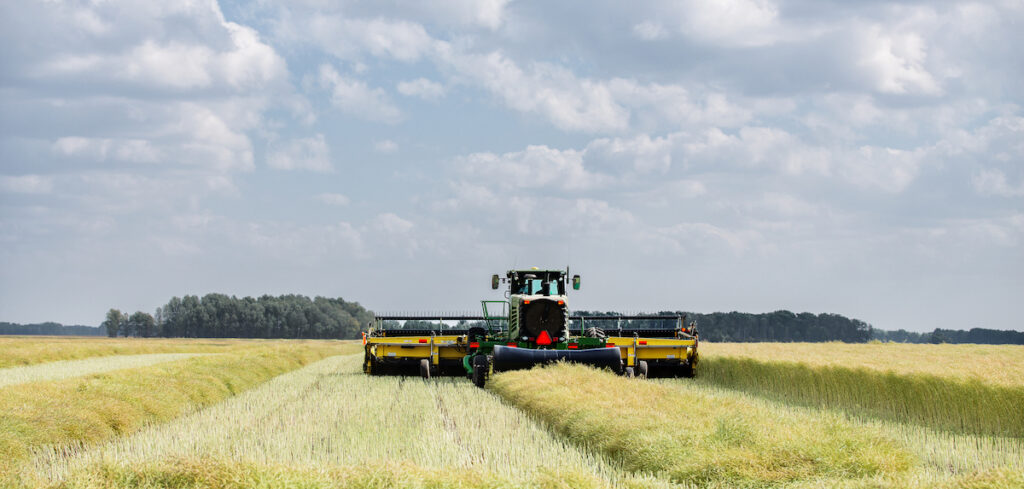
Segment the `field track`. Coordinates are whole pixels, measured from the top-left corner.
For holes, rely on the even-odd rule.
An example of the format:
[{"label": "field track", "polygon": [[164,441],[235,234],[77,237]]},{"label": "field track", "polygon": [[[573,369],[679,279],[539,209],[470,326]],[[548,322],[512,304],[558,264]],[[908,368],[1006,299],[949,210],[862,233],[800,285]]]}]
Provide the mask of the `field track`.
[{"label": "field track", "polygon": [[83,337],[0,336],[0,368],[23,366],[65,360],[78,360],[88,358],[105,356],[165,353],[223,353],[238,348],[250,348],[271,343],[263,340],[209,339],[158,339]]},{"label": "field track", "polygon": [[21,367],[13,367],[0,369],[0,387],[29,382],[66,379],[116,370],[142,367],[170,361],[179,360],[201,355],[201,353],[159,353],[155,354],[125,355],[94,357],[81,360],[68,360],[51,362]]}]

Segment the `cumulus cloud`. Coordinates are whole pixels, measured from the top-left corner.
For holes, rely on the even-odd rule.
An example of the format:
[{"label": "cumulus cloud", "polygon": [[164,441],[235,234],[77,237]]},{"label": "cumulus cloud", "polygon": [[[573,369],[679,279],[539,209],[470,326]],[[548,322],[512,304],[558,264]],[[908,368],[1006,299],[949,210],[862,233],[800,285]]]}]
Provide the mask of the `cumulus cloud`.
[{"label": "cumulus cloud", "polygon": [[387,154],[391,154],[397,152],[399,148],[397,143],[391,140],[382,140],[374,142],[373,146],[375,151],[379,153]]},{"label": "cumulus cloud", "polygon": [[981,194],[1004,197],[1011,197],[1024,196],[1024,181],[1015,185],[1008,182],[1005,174],[1001,171],[997,169],[986,169],[978,172],[972,178],[972,184],[975,190]]},{"label": "cumulus cloud", "polygon": [[593,132],[625,129],[629,122],[629,110],[616,100],[606,84],[592,80],[582,79],[563,67],[548,63],[534,63],[527,71],[498,51],[480,55],[464,53],[452,48],[438,50],[440,59],[467,78],[496,94],[510,107],[519,111],[541,113],[556,126],[563,129]]},{"label": "cumulus cloud", "polygon": [[399,82],[397,86],[398,93],[408,96],[413,96],[428,100],[435,100],[443,96],[445,92],[444,86],[436,82],[423,78],[418,78],[414,80]]},{"label": "cumulus cloud", "polygon": [[[285,62],[271,47],[262,41],[256,30],[225,20],[214,2],[211,10],[190,12],[195,17],[185,18],[208,37],[194,40],[170,39],[161,41],[142,35],[133,43],[129,40],[125,49],[110,51],[83,51],[83,47],[103,47],[101,21],[96,11],[80,11],[73,15],[76,23],[98,38],[89,43],[67,46],[68,51],[56,51],[52,56],[43,58],[26,71],[35,79],[42,80],[57,78],[132,85],[148,90],[192,91],[199,89],[218,89],[247,90],[285,83],[287,73]],[[219,37],[221,42],[215,44],[208,42],[210,37]]]},{"label": "cumulus cloud", "polygon": [[293,139],[282,145],[268,155],[267,160],[267,165],[272,168],[283,170],[308,170],[316,172],[329,172],[333,170],[330,158],[330,151],[323,135],[318,134],[312,137]]},{"label": "cumulus cloud", "polygon": [[47,194],[53,191],[53,181],[52,177],[37,175],[22,175],[18,176],[0,176],[0,188],[7,192],[26,194]]},{"label": "cumulus cloud", "polygon": [[[333,14],[314,14],[301,24],[308,27],[308,31],[282,33],[287,38],[296,38],[304,41],[308,34],[316,44],[326,52],[343,59],[359,59],[364,51],[376,56],[384,56],[403,61],[417,60],[429,50],[433,41],[421,24],[408,21],[378,18],[372,19],[355,19]],[[300,29],[295,25],[286,25],[284,29]]]},{"label": "cumulus cloud", "polygon": [[351,115],[368,120],[392,124],[399,122],[404,117],[401,111],[391,102],[390,98],[382,88],[369,88],[365,82],[343,76],[330,65],[322,65],[319,70],[319,82],[322,87],[330,90],[331,103],[340,110]]},{"label": "cumulus cloud", "polygon": [[320,202],[328,205],[337,206],[345,206],[350,203],[350,199],[346,196],[342,194],[336,193],[322,193],[315,196],[316,200]]},{"label": "cumulus cloud", "polygon": [[926,42],[919,34],[912,32],[885,32],[880,25],[871,25],[862,30],[860,34],[860,56],[857,64],[868,77],[876,90],[883,93],[937,95],[941,94],[942,90],[937,80],[926,68],[927,48]]},{"label": "cumulus cloud", "polygon": [[773,31],[777,24],[779,15],[778,5],[768,0],[688,0],[678,6],[677,14],[680,18],[681,30],[688,35],[703,41],[728,45],[753,46],[771,44],[777,38]]},{"label": "cumulus cloud", "polygon": [[588,171],[584,168],[582,152],[573,150],[560,150],[544,146],[528,146],[525,150],[501,154],[489,153],[475,153],[455,160],[460,175],[493,185],[508,188],[553,188],[565,190],[577,190],[598,187],[610,182],[609,177]]}]

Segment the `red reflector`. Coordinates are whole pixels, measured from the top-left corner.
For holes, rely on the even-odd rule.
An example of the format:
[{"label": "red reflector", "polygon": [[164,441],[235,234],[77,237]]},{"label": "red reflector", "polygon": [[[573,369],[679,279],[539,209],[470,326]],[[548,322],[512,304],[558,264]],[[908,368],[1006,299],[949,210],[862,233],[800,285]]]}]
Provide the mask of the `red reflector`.
[{"label": "red reflector", "polygon": [[646,340],[642,340],[638,342],[640,343],[638,344],[643,345],[647,345],[647,341]]},{"label": "red reflector", "polygon": [[578,349],[578,345],[576,344],[568,344],[568,349]]},{"label": "red reflector", "polygon": [[530,300],[525,300],[524,299],[523,304],[526,305],[530,304]]},{"label": "red reflector", "polygon": [[418,342],[421,343],[426,343],[429,341],[426,339],[419,339]]},{"label": "red reflector", "polygon": [[565,301],[563,300],[558,300],[558,305],[564,305],[565,303]]},{"label": "red reflector", "polygon": [[608,347],[615,347],[617,346],[613,343],[609,343],[605,346]]},{"label": "red reflector", "polygon": [[536,341],[537,345],[550,345],[552,342],[551,338],[547,331],[542,331],[538,337]]},{"label": "red reflector", "polygon": [[479,343],[477,342],[471,342],[470,344],[469,342],[469,347],[472,348],[477,348],[479,347]]},{"label": "red reflector", "polygon": [[513,342],[509,342],[508,344],[507,342],[507,346],[512,347],[516,347],[517,345],[517,344]]}]

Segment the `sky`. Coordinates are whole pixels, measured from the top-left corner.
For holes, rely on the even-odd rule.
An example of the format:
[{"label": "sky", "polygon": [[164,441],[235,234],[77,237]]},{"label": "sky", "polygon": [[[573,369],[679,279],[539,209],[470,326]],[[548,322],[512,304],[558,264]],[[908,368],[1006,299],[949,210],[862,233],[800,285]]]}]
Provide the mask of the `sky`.
[{"label": "sky", "polygon": [[568,298],[573,309],[637,312],[662,310],[767,312],[780,309],[844,314],[882,329],[987,328],[1024,330],[1020,308],[1024,300],[1024,2],[755,0],[607,1],[275,1],[30,0],[0,3],[0,321],[99,324],[108,308],[152,312],[173,296],[218,292],[237,296],[292,293],[346,298],[379,312],[477,312],[480,300],[502,298],[489,288],[490,276],[516,267],[568,268],[582,276],[582,289]]}]

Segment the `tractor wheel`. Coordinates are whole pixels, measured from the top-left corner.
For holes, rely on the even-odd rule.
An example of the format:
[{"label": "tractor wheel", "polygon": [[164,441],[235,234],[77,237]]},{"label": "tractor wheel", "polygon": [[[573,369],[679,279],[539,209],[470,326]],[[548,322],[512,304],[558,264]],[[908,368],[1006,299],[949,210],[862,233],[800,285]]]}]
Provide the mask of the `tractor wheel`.
[{"label": "tractor wheel", "polygon": [[486,356],[482,355],[478,355],[473,358],[473,368],[472,379],[474,384],[478,387],[483,388],[489,376],[489,372],[490,366]]},{"label": "tractor wheel", "polygon": [[649,370],[648,362],[642,360],[637,363],[636,375],[647,379]]},{"label": "tractor wheel", "polygon": [[689,378],[693,378],[695,375],[694,367],[691,363],[687,363],[680,366],[680,374],[684,377]]},{"label": "tractor wheel", "polygon": [[624,371],[624,376],[628,378],[634,378],[635,374],[634,367],[626,367]]},{"label": "tractor wheel", "polygon": [[421,359],[419,366],[420,374],[421,378],[426,379],[430,379],[430,373],[431,367],[429,359]]}]

